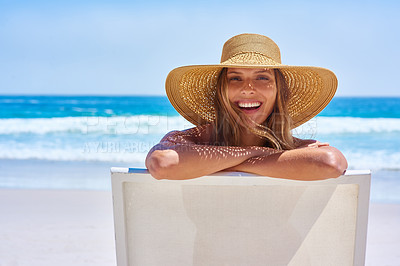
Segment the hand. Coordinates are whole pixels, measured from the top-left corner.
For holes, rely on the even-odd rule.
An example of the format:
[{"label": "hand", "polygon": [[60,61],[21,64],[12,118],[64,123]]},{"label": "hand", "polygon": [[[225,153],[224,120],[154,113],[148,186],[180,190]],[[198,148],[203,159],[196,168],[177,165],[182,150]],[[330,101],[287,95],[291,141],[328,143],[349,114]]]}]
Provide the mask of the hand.
[{"label": "hand", "polygon": [[316,148],[320,147],[329,146],[329,143],[325,142],[320,142],[316,140],[309,139],[307,140],[303,140],[297,139],[298,143],[297,146],[298,144],[297,148]]},{"label": "hand", "polygon": [[316,141],[313,143],[311,143],[306,146],[307,147],[313,148],[317,148],[325,146],[329,146],[329,143],[327,142],[322,142]]}]

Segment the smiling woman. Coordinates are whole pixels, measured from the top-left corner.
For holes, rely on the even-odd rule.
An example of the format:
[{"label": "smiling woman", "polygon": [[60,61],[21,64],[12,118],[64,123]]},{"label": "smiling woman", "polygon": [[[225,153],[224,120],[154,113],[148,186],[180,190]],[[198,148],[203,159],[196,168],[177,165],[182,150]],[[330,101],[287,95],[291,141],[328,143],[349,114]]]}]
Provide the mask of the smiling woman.
[{"label": "smiling woman", "polygon": [[151,149],[146,159],[146,165],[152,175],[158,179],[185,179],[203,176],[223,170],[247,172],[274,177],[307,180],[314,180],[338,177],[347,169],[347,162],[342,153],[327,143],[323,143],[313,140],[303,140],[292,137],[291,130],[312,118],[325,108],[335,93],[337,86],[336,76],[329,70],[317,67],[289,66],[281,64],[279,47],[268,37],[255,34],[241,34],[232,38],[225,43],[220,64],[179,67],[171,71],[167,78],[166,85],[167,94],[172,104],[178,112],[197,127],[183,131],[174,131],[169,133],[155,146]]}]

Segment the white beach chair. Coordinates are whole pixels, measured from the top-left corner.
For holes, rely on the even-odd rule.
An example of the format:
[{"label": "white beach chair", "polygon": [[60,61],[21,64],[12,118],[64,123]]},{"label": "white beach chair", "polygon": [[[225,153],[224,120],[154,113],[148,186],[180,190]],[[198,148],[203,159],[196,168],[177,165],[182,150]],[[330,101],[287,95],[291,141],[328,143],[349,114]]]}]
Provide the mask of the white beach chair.
[{"label": "white beach chair", "polygon": [[364,265],[365,255],[370,183],[370,171],[349,171],[339,178],[320,181],[298,181],[264,177],[235,172],[222,172],[209,176],[182,181],[156,180],[144,169],[111,168],[117,255],[118,266],[187,265],[322,265]]}]

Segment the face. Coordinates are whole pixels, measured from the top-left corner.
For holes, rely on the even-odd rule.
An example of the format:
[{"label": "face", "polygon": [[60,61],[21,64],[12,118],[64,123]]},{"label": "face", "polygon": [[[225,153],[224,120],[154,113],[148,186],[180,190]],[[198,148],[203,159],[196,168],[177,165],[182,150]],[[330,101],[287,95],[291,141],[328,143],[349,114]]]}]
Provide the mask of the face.
[{"label": "face", "polygon": [[247,116],[252,120],[259,124],[263,123],[271,113],[275,103],[277,90],[274,71],[270,69],[235,68],[228,68],[227,74],[228,86],[228,97],[231,104],[236,106]]}]

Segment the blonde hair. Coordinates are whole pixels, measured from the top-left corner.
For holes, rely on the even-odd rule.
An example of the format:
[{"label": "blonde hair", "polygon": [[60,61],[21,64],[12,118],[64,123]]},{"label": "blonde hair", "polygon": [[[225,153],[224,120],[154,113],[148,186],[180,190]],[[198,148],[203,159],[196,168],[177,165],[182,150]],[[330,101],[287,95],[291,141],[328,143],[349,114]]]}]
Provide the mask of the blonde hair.
[{"label": "blonde hair", "polygon": [[[213,141],[215,145],[220,145],[241,146],[241,136],[245,130],[249,130],[261,138],[265,139],[265,146],[281,150],[287,150],[295,148],[295,146],[291,131],[292,122],[288,112],[287,105],[290,96],[288,88],[284,77],[280,71],[276,69],[274,70],[277,89],[277,94],[273,110],[264,123],[258,124],[248,118],[240,110],[237,106],[231,104],[228,98],[228,91],[227,68],[223,68],[218,78],[215,102],[216,114],[216,118],[214,122],[214,128]],[[251,124],[255,127],[247,126]]]}]

